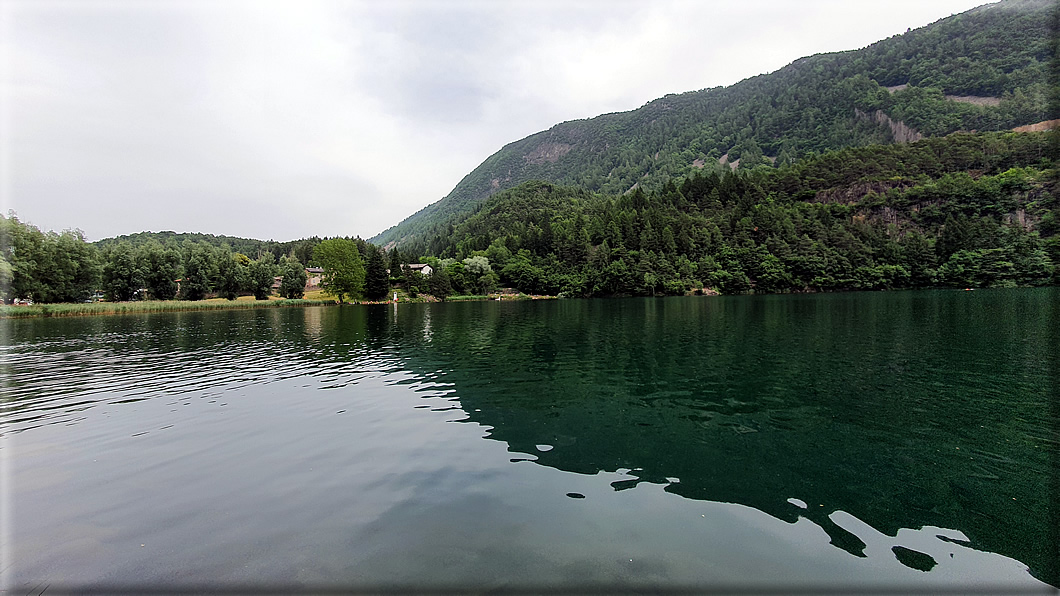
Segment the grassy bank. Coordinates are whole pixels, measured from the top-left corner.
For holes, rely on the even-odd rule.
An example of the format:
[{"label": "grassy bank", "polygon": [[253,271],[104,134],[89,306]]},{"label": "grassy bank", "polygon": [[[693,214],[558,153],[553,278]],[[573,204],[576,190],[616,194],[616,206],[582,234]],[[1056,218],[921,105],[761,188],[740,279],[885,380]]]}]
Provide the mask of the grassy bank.
[{"label": "grassy bank", "polygon": [[[39,304],[29,306],[0,305],[0,319],[7,318],[58,317],[186,311],[337,305],[336,299],[316,290],[308,293],[304,299],[290,300],[273,297],[264,301],[255,300],[252,296],[243,296],[233,301],[217,298],[198,301],[152,301]],[[553,299],[557,297],[506,293],[502,294],[449,296],[446,301],[526,300]],[[416,303],[439,302],[437,298],[423,293],[413,298],[401,290],[397,290],[399,303]],[[388,302],[351,301],[346,304],[375,304]]]},{"label": "grassy bank", "polygon": [[52,304],[37,304],[30,306],[16,306],[4,305],[0,306],[0,318],[62,317],[67,316],[81,316],[186,311],[286,307],[334,305],[334,300],[290,300],[280,299],[260,301],[249,298],[232,301],[217,299],[198,301],[144,301],[111,303],[106,302],[74,304],[70,303]]},{"label": "grassy bank", "polygon": [[[493,293],[485,295],[451,295],[445,298],[444,302],[481,301],[493,301],[498,300],[509,301],[555,299],[557,296],[537,295],[531,295],[520,293],[503,292],[505,293]],[[444,301],[430,294],[420,293],[414,298],[402,289],[392,289],[387,295],[397,294],[398,303],[429,303],[442,302]],[[391,299],[378,301],[356,300],[350,299],[347,304],[383,304],[392,303]],[[317,294],[322,298],[326,298],[327,294]],[[306,293],[307,298],[313,297],[310,293]]]},{"label": "grassy bank", "polygon": [[452,302],[467,301],[501,300],[506,301],[533,300],[548,299],[555,299],[556,296],[529,295],[520,293],[518,294],[506,294],[472,295],[455,295],[447,297],[446,301]]}]

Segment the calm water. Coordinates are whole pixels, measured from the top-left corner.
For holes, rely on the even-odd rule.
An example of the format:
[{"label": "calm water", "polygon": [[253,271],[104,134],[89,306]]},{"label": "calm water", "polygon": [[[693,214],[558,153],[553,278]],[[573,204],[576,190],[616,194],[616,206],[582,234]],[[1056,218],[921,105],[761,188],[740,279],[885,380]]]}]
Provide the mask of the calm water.
[{"label": "calm water", "polygon": [[1060,454],[1060,289],[446,304],[183,313],[4,322],[2,581],[9,590],[72,589],[89,586],[529,589],[610,587],[697,588],[1043,587],[1060,585]]}]

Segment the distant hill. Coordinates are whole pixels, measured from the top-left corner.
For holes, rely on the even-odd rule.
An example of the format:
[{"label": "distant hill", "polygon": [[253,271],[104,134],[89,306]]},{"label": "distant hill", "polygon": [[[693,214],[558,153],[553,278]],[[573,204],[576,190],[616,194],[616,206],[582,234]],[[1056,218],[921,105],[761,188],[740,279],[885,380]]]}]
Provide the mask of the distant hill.
[{"label": "distant hill", "polygon": [[248,254],[254,253],[264,246],[271,244],[279,244],[272,240],[266,241],[254,239],[221,235],[167,231],[152,232],[147,231],[103,239],[93,243],[102,248],[123,242],[127,242],[135,246],[149,242],[156,241],[164,245],[169,244],[180,244],[186,241],[209,244],[215,246],[227,245],[237,252]]},{"label": "distant hill", "polygon": [[1056,3],[1050,0],[1002,0],[875,43],[863,49],[804,57],[773,73],[749,78],[734,85],[662,97],[632,111],[567,122],[506,145],[461,180],[449,195],[371,239],[376,245],[411,244],[445,232],[450,223],[493,194],[534,179],[611,194],[661,188],[667,181],[721,168],[750,169],[782,165],[815,153],[846,147],[908,141],[960,131],[1006,130],[1056,117],[1047,107],[1051,31]]},{"label": "distant hill", "polygon": [[293,255],[303,264],[311,261],[313,247],[320,242],[322,238],[316,237],[284,242],[199,233],[179,233],[171,231],[150,232],[147,231],[103,239],[92,243],[103,249],[125,242],[137,246],[151,242],[157,242],[165,246],[178,246],[188,243],[200,243],[218,247],[226,246],[234,252],[257,258],[266,252],[271,253],[278,259],[282,256]]}]

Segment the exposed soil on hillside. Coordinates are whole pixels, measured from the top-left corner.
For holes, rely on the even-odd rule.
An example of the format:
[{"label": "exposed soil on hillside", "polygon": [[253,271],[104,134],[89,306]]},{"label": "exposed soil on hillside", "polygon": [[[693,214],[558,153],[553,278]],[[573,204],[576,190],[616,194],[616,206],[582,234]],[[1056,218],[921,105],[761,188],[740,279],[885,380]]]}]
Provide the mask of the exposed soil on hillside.
[{"label": "exposed soil on hillside", "polygon": [[998,97],[984,96],[975,96],[967,95],[963,96],[959,95],[945,95],[945,98],[952,101],[982,106],[996,106],[1000,105],[1001,99]]},{"label": "exposed soil on hillside", "polygon": [[720,157],[718,161],[720,165],[729,165],[732,170],[736,170],[739,165],[740,159],[737,159],[731,162],[729,160],[729,155],[730,154],[726,153]]},{"label": "exposed soil on hillside", "polygon": [[1011,129],[1015,132],[1040,132],[1060,127],[1060,119],[1053,119],[1040,122],[1033,124],[1018,127]]}]

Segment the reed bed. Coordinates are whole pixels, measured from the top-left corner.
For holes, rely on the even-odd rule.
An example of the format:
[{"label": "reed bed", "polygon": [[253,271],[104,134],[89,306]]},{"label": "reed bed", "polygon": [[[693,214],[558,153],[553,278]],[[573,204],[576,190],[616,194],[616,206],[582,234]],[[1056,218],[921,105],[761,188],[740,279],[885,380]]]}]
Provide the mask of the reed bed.
[{"label": "reed bed", "polygon": [[554,299],[556,296],[529,295],[521,293],[517,294],[503,293],[496,293],[487,295],[455,295],[447,297],[446,301],[452,302],[467,301],[512,301],[527,300]]},{"label": "reed bed", "polygon": [[109,303],[110,302],[82,303],[36,304],[29,306],[0,305],[0,318],[59,317],[187,311],[241,309],[335,305],[335,300],[280,299],[263,301],[252,300],[224,301],[211,300],[207,301],[144,301]]}]

